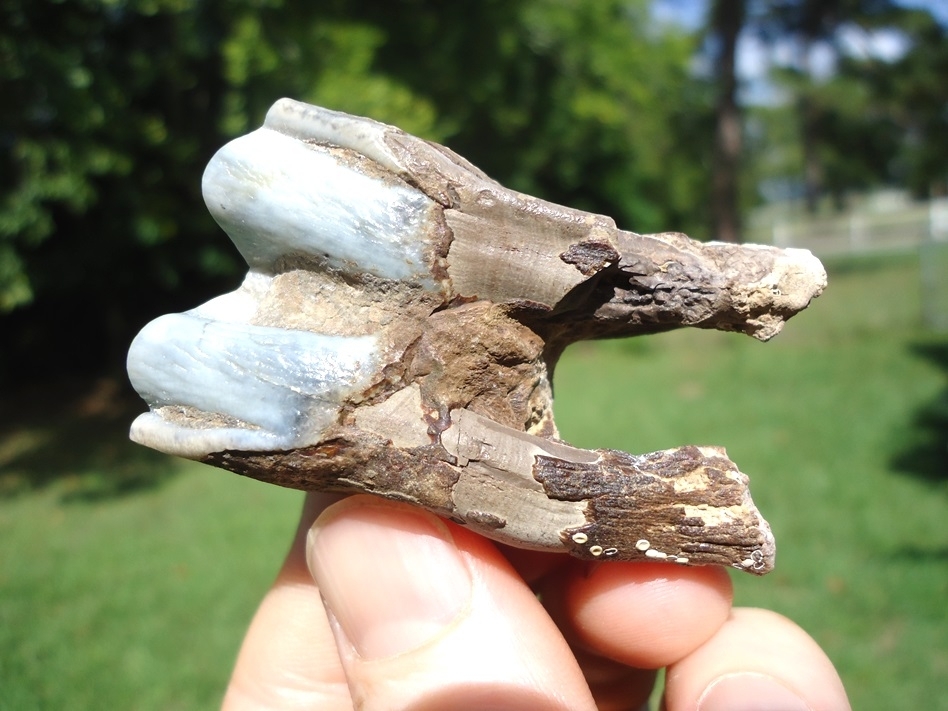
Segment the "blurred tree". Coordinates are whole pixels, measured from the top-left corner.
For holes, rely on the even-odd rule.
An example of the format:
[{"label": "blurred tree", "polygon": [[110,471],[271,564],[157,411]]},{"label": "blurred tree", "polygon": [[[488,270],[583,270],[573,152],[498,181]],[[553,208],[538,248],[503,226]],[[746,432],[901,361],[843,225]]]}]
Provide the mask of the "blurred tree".
[{"label": "blurred tree", "polygon": [[769,0],[768,14],[763,24],[794,40],[797,48],[795,67],[785,72],[795,74],[793,83],[803,152],[805,197],[808,209],[812,212],[816,210],[825,183],[825,162],[821,159],[820,148],[831,143],[823,133],[828,120],[825,102],[820,99],[833,96],[825,93],[820,97],[820,82],[813,64],[815,53],[819,47],[830,50],[839,55],[840,30],[847,22],[865,26],[886,19],[892,8],[891,0]]},{"label": "blurred tree", "polygon": [[[0,357],[0,371],[86,370],[120,366],[130,336],[145,320],[160,311],[192,305],[212,293],[233,287],[243,270],[238,255],[207,214],[200,192],[200,174],[211,155],[230,137],[258,123],[269,104],[283,94],[319,96],[320,92],[362,98],[355,109],[401,122],[422,133],[432,134],[434,107],[369,67],[378,40],[370,27],[347,26],[296,4],[281,14],[282,3],[233,0],[128,0],[68,2],[9,0],[0,9],[0,86],[6,99],[0,108],[0,313],[15,311],[4,318],[5,344]],[[266,33],[257,18],[266,17]]]},{"label": "blurred tree", "polygon": [[401,4],[396,25],[391,2],[361,2],[362,16],[390,29],[388,41],[379,51],[380,65],[409,83],[416,92],[432,98],[448,131],[448,145],[509,186],[569,205],[612,215],[625,228],[643,231],[678,228],[700,231],[705,225],[710,141],[695,128],[709,129],[708,93],[689,71],[696,39],[675,27],[660,27],[652,22],[648,0],[466,0],[445,4],[419,1]]},{"label": "blurred tree", "polygon": [[[846,58],[841,67],[840,79],[861,86],[866,97],[858,110],[865,140],[861,142],[862,154],[869,158],[869,164],[862,167],[880,182],[905,186],[918,197],[941,196],[948,194],[948,53],[948,28],[940,25],[928,11],[902,9],[893,17],[893,28],[904,36],[908,48],[899,59],[890,62],[873,55]],[[847,148],[841,137],[835,148],[841,153]]]},{"label": "blurred tree", "polygon": [[550,199],[615,215],[625,227],[642,231],[700,226],[707,201],[708,148],[702,134],[710,125],[706,90],[688,74],[694,41],[683,32],[653,25],[646,0],[458,0],[450,4],[424,0],[110,0],[4,0],[0,7],[0,316],[4,333],[0,377],[120,366],[129,337],[153,314],[188,307],[235,284],[243,271],[237,255],[209,217],[200,197],[200,174],[213,152],[230,137],[258,126],[268,105],[286,95],[397,124],[414,133],[448,143],[503,182]]},{"label": "blurred tree", "polygon": [[713,221],[713,234],[716,239],[728,242],[741,242],[740,202],[739,193],[743,124],[742,112],[737,99],[736,53],[738,38],[744,27],[746,13],[745,0],[715,0],[712,6],[710,28],[715,48],[715,62],[714,75],[717,86],[717,96],[715,108],[716,124],[711,198]]},{"label": "blurred tree", "polygon": [[771,79],[784,97],[766,105],[750,107],[746,131],[746,157],[744,176],[771,200],[803,196],[809,209],[815,210],[823,197],[829,196],[841,208],[849,195],[883,185],[910,188],[918,197],[945,191],[948,160],[948,87],[942,79],[948,66],[947,31],[928,10],[909,9],[889,0],[843,0],[825,3],[802,0],[770,0],[749,4],[748,29],[774,47]]},{"label": "blurred tree", "polygon": [[[7,0],[0,7],[0,88],[4,97],[0,110],[0,313],[33,302],[34,310],[5,321],[4,362],[34,346],[47,350],[32,357],[65,368],[88,357],[101,357],[103,343],[113,345],[125,314],[152,291],[173,291],[189,274],[206,273],[213,277],[233,269],[233,258],[227,248],[199,239],[213,231],[212,222],[196,212],[200,195],[188,165],[204,160],[214,135],[221,91],[220,67],[213,46],[220,40],[219,5],[165,0],[116,2]],[[192,242],[193,251],[179,248]]]},{"label": "blurred tree", "polygon": [[[782,105],[755,107],[751,113],[755,136],[750,146],[755,179],[764,190],[772,192],[775,185],[781,185],[778,199],[803,196],[808,210],[815,211],[825,197],[831,198],[834,208],[843,209],[848,196],[855,192],[863,192],[884,184],[892,184],[890,170],[893,159],[900,149],[901,133],[868,83],[841,72],[816,84],[801,78],[795,71],[781,76],[782,88],[806,94],[811,127],[808,141],[803,141],[799,115]],[[819,176],[819,183],[814,185],[813,176]]]}]

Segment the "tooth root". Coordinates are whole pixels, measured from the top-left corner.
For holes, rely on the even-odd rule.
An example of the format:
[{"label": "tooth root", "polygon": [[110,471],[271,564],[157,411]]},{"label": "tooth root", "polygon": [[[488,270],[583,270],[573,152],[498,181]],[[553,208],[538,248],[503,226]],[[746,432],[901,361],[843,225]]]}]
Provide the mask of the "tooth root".
[{"label": "tooth root", "polygon": [[592,338],[619,337],[653,333],[686,326],[742,332],[761,340],[767,340],[777,334],[789,318],[802,309],[826,287],[826,274],[818,260],[805,250],[783,250],[769,246],[710,243],[702,244],[677,233],[642,235],[618,231],[612,239],[620,257],[614,266],[593,274],[589,283],[577,289],[555,316],[550,338],[562,344]]},{"label": "tooth root", "polygon": [[[632,455],[612,450],[584,450],[512,430],[467,410],[453,410],[450,427],[441,433],[442,446],[460,463],[460,475],[451,490],[456,512],[477,510],[477,502],[484,502],[483,490],[492,491],[490,511],[507,523],[501,528],[488,527],[480,533],[504,542],[517,542],[541,549],[564,547],[579,558],[598,559],[608,549],[610,559],[637,560],[659,556],[684,564],[715,564],[739,567],[761,575],[772,570],[776,549],[771,531],[750,497],[747,479],[720,448],[683,447],[644,455]],[[523,526],[524,519],[534,523],[530,529]],[[743,565],[752,556],[755,565]]]},{"label": "tooth root", "polygon": [[445,210],[445,218],[454,235],[447,258],[453,289],[462,296],[476,296],[501,303],[531,302],[547,310],[555,310],[572,291],[591,277],[562,257],[577,245],[598,238],[600,243],[608,245],[617,228],[608,218],[572,210],[499,188],[482,191],[478,201],[455,210]]}]

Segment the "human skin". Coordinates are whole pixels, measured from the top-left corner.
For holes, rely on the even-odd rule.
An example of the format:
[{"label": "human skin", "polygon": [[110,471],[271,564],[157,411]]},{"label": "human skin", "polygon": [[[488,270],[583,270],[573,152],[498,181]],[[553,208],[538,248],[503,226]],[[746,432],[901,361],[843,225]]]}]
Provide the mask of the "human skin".
[{"label": "human skin", "polygon": [[665,711],[774,710],[847,711],[850,707],[835,668],[816,643],[792,621],[766,610],[732,608],[732,588],[726,570],[712,567],[686,567],[657,563],[588,563],[562,555],[509,549],[415,508],[366,496],[343,499],[309,494],[295,539],[276,581],[263,600],[245,637],[222,707],[228,711],[326,709],[405,710],[464,709],[544,710],[641,709],[652,692],[656,669],[666,667]]}]

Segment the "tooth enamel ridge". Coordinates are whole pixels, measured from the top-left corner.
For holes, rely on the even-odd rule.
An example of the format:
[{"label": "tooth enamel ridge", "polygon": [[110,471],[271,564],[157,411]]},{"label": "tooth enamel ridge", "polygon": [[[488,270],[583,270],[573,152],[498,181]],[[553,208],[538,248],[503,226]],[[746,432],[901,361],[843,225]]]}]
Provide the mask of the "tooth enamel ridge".
[{"label": "tooth enamel ridge", "polygon": [[270,273],[285,255],[302,254],[325,260],[328,268],[346,271],[362,271],[386,279],[415,282],[433,290],[436,286],[426,254],[435,203],[417,190],[394,179],[361,173],[339,152],[324,146],[307,143],[265,127],[225,145],[210,161],[203,178],[204,197],[211,214],[230,237],[251,268]]},{"label": "tooth enamel ridge", "polygon": [[193,408],[197,411],[245,423],[240,427],[214,427],[206,420],[179,425],[156,413],[140,422],[132,438],[151,447],[159,443],[151,440],[149,427],[160,428],[155,435],[163,450],[183,456],[203,456],[221,449],[288,449],[315,443],[326,428],[335,421],[344,398],[367,386],[377,366],[376,343],[373,337],[340,337],[203,318],[192,313],[165,315],[149,323],[133,341],[128,355],[128,375],[139,394],[159,413],[170,406]]},{"label": "tooth enamel ridge", "polygon": [[128,351],[128,377],[150,409],[132,423],[131,439],[161,451],[195,459],[254,478],[298,489],[368,493],[418,505],[504,543],[529,549],[565,552],[589,560],[661,560],[684,565],[719,564],[762,575],[773,567],[775,547],[771,530],[750,499],[748,480],[720,447],[687,446],[637,456],[607,449],[579,450],[557,439],[550,374],[564,348],[577,340],[645,335],[687,326],[740,332],[767,341],[824,289],[826,278],[821,263],[807,252],[752,245],[701,244],[677,233],[642,235],[621,230],[609,219],[508,190],[455,153],[378,122],[283,99],[272,106],[262,127],[221,147],[204,171],[203,190],[208,209],[249,265],[241,287],[181,314],[164,315],[145,326]]}]

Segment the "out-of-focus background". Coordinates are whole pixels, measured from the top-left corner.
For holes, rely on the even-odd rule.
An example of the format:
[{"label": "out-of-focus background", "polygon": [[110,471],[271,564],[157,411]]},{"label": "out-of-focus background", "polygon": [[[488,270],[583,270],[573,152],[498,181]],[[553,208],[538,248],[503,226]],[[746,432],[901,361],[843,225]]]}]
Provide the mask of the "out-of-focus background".
[{"label": "out-of-focus background", "polygon": [[124,355],[133,333],[157,314],[189,308],[238,284],[244,269],[236,252],[205,211],[200,194],[200,174],[213,152],[231,138],[257,127],[270,103],[283,95],[378,119],[448,145],[512,188],[614,217],[621,227],[639,232],[679,230],[695,237],[807,247],[823,258],[831,276],[829,290],[769,345],[732,334],[691,332],[573,347],[557,371],[557,418],[565,437],[578,445],[641,452],[689,443],[722,445],[752,478],[754,495],[780,542],[777,571],[762,580],[736,575],[737,604],[770,606],[800,622],[829,651],[858,709],[948,708],[948,156],[948,6],[939,0],[453,0],[0,0],[0,709],[202,709],[217,705],[241,637],[288,544],[302,495],[138,448],[125,438],[129,420],[143,408],[124,380]]}]

